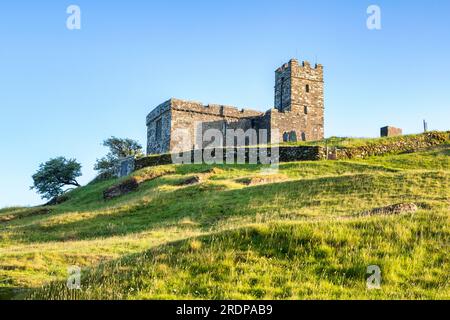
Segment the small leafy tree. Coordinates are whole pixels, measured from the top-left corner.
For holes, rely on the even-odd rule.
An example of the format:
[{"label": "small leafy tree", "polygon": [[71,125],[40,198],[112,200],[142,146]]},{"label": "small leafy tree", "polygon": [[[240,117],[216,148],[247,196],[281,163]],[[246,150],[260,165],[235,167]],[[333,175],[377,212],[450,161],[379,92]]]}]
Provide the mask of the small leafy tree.
[{"label": "small leafy tree", "polygon": [[114,164],[118,159],[130,156],[143,156],[142,147],[139,142],[131,139],[125,138],[118,138],[114,136],[103,141],[103,146],[109,148],[109,152],[104,158],[98,159],[94,167],[94,169],[98,171],[102,174],[108,173],[112,171],[114,167]]},{"label": "small leafy tree", "polygon": [[81,165],[74,159],[67,159],[64,157],[59,157],[57,158],[51,159],[45,163],[40,164],[38,171],[32,176],[34,183],[31,189],[36,189],[43,199],[52,199],[61,195],[65,192],[64,187],[69,186],[79,187],[80,185],[76,180],[81,174]]}]

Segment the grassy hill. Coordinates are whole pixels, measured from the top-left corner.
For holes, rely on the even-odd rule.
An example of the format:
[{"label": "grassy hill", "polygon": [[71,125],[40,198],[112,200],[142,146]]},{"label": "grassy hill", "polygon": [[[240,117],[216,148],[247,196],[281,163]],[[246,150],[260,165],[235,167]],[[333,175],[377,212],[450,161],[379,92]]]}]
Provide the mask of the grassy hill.
[{"label": "grassy hill", "polygon": [[[338,298],[389,299],[450,299],[450,218],[449,209],[450,147],[449,143],[416,153],[375,157],[359,160],[282,163],[277,174],[267,175],[259,165],[210,166],[206,165],[169,165],[143,169],[132,174],[142,180],[155,175],[160,177],[142,183],[137,191],[108,201],[103,200],[103,191],[121,181],[113,180],[94,183],[70,192],[68,201],[53,207],[0,209],[0,298],[63,299],[153,299],[157,298],[184,299],[329,299]],[[418,212],[394,215],[361,216],[364,211],[392,204],[413,202],[419,206]],[[369,265],[378,265],[383,273],[381,290],[366,290],[366,270]],[[66,289],[67,268],[73,265],[83,267],[80,292]],[[190,178],[213,168],[207,179],[196,185],[183,184]]]}]

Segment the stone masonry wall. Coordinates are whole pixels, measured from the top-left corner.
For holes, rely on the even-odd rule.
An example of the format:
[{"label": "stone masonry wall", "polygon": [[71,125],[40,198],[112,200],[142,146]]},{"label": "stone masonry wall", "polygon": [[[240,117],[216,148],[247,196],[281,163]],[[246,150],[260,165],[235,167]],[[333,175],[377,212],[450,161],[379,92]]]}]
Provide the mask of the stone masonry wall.
[{"label": "stone masonry wall", "polygon": [[300,66],[297,61],[293,60],[291,63],[292,73],[292,93],[291,104],[292,102],[291,112],[302,118],[303,123],[302,130],[305,136],[303,140],[319,140],[324,138],[324,93],[323,70],[322,65],[318,64],[313,69],[308,62],[304,62]]},{"label": "stone masonry wall", "polygon": [[285,64],[279,68],[275,72],[275,86],[274,101],[274,105],[275,109],[282,111],[290,111],[291,107],[291,86],[292,88],[291,77],[292,73],[291,66],[291,62]]},{"label": "stone masonry wall", "polygon": [[[171,105],[170,100],[160,105],[153,110],[147,117],[147,154],[160,154],[168,152],[170,149],[171,129]],[[161,125],[161,131],[159,139],[156,135],[157,124],[159,120]]]},{"label": "stone masonry wall", "polygon": [[[240,110],[234,107],[228,106],[209,104],[211,105],[204,105],[200,103],[176,99],[172,99],[160,106],[161,112],[157,112],[149,118],[153,119],[157,119],[162,113],[163,119],[168,118],[163,122],[169,125],[164,128],[163,143],[161,144],[154,140],[156,136],[154,132],[155,128],[155,120],[148,122],[149,126],[149,139],[148,154],[162,153],[171,151],[177,146],[184,146],[181,150],[202,149],[209,143],[203,143],[196,139],[198,133],[202,134],[209,129],[216,129],[220,131],[225,138],[227,129],[242,129],[245,131],[251,128],[257,128],[259,123],[259,119],[264,113],[245,109]],[[176,134],[178,130],[183,130],[187,133],[181,136]],[[186,142],[186,136],[190,137],[190,140]],[[166,112],[169,116],[165,117]]]}]

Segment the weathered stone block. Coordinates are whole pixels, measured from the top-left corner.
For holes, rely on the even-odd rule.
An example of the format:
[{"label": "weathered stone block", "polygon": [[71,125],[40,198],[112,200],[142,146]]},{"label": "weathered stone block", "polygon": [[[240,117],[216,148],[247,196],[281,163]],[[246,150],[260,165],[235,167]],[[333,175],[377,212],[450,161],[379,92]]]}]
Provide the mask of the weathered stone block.
[{"label": "weathered stone block", "polygon": [[129,157],[123,158],[116,161],[115,165],[115,169],[114,169],[116,177],[124,177],[129,175],[134,171],[135,167],[135,159],[134,155]]},{"label": "weathered stone block", "polygon": [[402,135],[402,129],[388,126],[384,127],[383,126],[380,130],[381,137],[385,137],[398,136]]}]

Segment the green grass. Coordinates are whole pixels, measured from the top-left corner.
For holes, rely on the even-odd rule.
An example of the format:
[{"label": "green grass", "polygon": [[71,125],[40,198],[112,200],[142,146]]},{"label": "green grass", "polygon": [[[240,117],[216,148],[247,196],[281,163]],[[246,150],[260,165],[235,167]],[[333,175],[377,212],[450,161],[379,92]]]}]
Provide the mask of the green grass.
[{"label": "green grass", "polygon": [[[102,192],[119,181],[115,180],[94,183],[70,192],[68,202],[50,208],[50,212],[29,208],[8,208],[0,210],[0,298],[99,299],[232,299],[360,299],[449,299],[450,251],[449,209],[450,145],[444,145],[413,154],[392,155],[352,161],[326,161],[283,163],[271,183],[247,186],[242,180],[264,176],[259,165],[231,165],[214,166],[202,165],[164,166],[143,169],[133,174],[141,178],[160,173],[165,175],[151,181],[143,182],[137,191],[110,201],[103,201]],[[359,217],[359,213],[377,207],[401,202],[413,202],[419,205],[419,212],[399,216]],[[81,292],[66,290],[67,268],[73,265],[83,267]],[[377,264],[382,270],[382,290],[366,290],[366,267]],[[220,168],[205,183],[189,186],[180,186],[179,181],[213,167]]]},{"label": "green grass", "polygon": [[[450,262],[447,254],[436,239],[444,240],[447,232],[444,226],[447,221],[445,215],[437,215],[432,218],[423,213],[414,217],[410,216],[346,221],[272,223],[255,225],[189,240],[185,240],[127,257],[100,267],[84,276],[81,281],[90,284],[88,289],[74,293],[66,289],[65,283],[56,282],[31,295],[32,298],[49,299],[61,298],[96,299],[174,299],[178,298],[201,299],[337,299],[350,298],[437,299],[448,298],[448,268],[442,268]],[[366,268],[370,265],[377,265],[382,269],[383,287],[379,292],[366,290]]]}]

